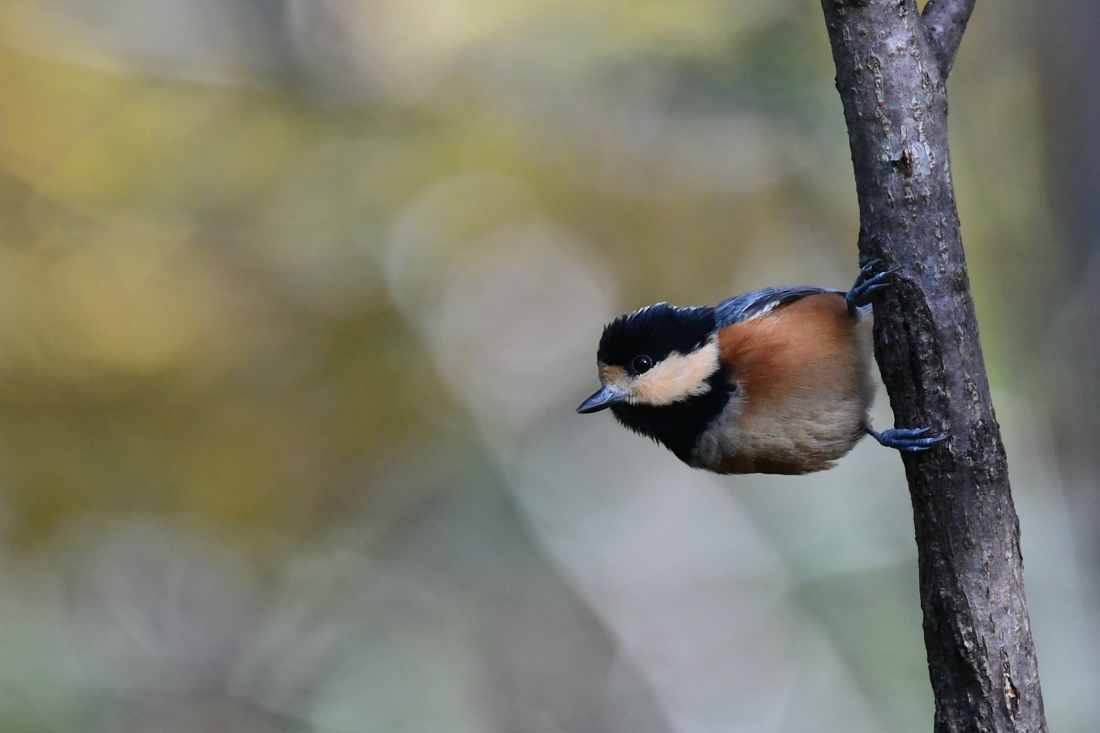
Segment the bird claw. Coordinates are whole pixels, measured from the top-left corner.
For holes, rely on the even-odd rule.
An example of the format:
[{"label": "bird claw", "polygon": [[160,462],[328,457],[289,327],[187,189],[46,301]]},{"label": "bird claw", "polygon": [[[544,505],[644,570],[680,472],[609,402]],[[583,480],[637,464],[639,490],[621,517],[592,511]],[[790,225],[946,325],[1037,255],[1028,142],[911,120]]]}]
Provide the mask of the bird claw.
[{"label": "bird claw", "polygon": [[867,431],[883,446],[905,452],[919,452],[931,449],[934,445],[947,439],[947,435],[925,436],[931,428],[905,429],[892,429],[879,433],[868,427]]},{"label": "bird claw", "polygon": [[860,273],[857,279],[857,285],[862,279],[866,279],[883,261],[879,258],[874,258],[863,265],[860,270]]},{"label": "bird claw", "polygon": [[896,267],[874,275],[871,274],[882,264],[882,259],[873,259],[863,266],[853,286],[847,293],[845,297],[847,305],[850,311],[854,311],[871,303],[871,294],[890,286],[889,277],[901,269]]}]

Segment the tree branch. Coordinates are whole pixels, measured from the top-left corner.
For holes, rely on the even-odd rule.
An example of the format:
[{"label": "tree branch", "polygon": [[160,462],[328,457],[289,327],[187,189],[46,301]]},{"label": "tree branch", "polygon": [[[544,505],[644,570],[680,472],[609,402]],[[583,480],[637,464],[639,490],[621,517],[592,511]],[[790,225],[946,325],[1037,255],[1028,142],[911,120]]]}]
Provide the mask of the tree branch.
[{"label": "tree branch", "polygon": [[925,27],[929,33],[941,77],[945,79],[949,77],[954,60],[975,4],[975,0],[929,0],[923,11],[922,18]]},{"label": "tree branch", "polygon": [[974,0],[932,0],[922,20],[914,0],[822,0],[850,141],[861,220],[859,244],[861,262],[882,260],[881,268],[899,267],[896,284],[875,301],[875,352],[899,427],[929,427],[951,438],[927,453],[903,455],[913,505],[926,647],[936,705],[935,732],[1042,733],[1047,730],[1024,592],[1018,522],[1011,498],[1006,459],[990,396],[966,267],[950,171],[945,81]]}]

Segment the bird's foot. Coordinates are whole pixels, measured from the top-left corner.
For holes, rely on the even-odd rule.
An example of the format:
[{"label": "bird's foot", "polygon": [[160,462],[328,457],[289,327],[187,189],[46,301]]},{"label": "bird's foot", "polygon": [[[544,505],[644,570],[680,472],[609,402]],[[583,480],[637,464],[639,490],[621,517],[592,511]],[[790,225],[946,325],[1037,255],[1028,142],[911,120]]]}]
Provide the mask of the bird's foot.
[{"label": "bird's foot", "polygon": [[947,439],[948,435],[940,435],[926,436],[930,429],[926,428],[912,429],[890,429],[880,433],[867,426],[865,430],[883,446],[905,452],[918,452],[928,450],[938,443]]},{"label": "bird's foot", "polygon": [[882,264],[882,260],[876,258],[863,266],[854,284],[845,297],[849,311],[852,312],[864,306],[870,305],[872,294],[891,285],[888,281],[889,277],[900,269],[896,267],[874,275],[871,274]]}]

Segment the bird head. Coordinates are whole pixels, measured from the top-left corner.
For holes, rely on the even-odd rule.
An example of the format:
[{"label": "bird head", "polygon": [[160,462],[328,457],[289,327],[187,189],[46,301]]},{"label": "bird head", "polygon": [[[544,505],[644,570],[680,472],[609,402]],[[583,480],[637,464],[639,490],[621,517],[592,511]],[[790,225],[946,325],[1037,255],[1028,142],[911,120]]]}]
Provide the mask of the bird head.
[{"label": "bird head", "polygon": [[586,414],[617,406],[664,407],[704,395],[712,390],[712,377],[721,369],[714,309],[705,307],[681,308],[659,303],[620,317],[605,327],[598,347],[597,358],[601,388],[578,407],[577,412]]}]

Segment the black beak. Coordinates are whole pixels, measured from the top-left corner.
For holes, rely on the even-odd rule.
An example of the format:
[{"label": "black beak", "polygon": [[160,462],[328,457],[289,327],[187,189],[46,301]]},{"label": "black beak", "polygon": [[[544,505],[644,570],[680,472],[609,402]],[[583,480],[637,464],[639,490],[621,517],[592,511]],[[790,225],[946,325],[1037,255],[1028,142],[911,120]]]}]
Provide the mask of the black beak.
[{"label": "black beak", "polygon": [[624,401],[623,395],[606,387],[603,387],[587,399],[576,409],[577,413],[584,414],[593,413],[607,408],[614,404],[620,403]]}]

